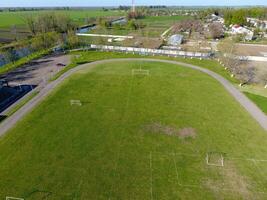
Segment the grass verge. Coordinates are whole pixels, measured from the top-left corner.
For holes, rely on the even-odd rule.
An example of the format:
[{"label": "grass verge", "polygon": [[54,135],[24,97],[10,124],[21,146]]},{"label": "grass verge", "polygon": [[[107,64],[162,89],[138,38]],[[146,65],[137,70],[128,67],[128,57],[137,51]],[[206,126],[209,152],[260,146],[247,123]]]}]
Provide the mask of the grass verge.
[{"label": "grass verge", "polygon": [[246,92],[243,93],[258,106],[263,112],[267,114],[267,97],[262,96]]}]

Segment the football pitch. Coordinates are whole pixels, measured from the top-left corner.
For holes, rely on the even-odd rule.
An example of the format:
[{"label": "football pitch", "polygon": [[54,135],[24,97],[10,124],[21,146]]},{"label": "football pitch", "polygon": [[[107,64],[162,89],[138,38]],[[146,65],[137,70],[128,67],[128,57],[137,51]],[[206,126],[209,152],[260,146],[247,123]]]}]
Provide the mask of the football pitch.
[{"label": "football pitch", "polygon": [[267,134],[233,97],[213,78],[198,71],[171,64],[155,62],[127,61],[101,64],[91,69],[84,69],[76,73],[66,80],[38,106],[23,119],[0,140],[0,198],[13,197],[24,199],[46,199],[50,200],[67,199],[145,199],[149,200],[168,199],[267,199]]}]

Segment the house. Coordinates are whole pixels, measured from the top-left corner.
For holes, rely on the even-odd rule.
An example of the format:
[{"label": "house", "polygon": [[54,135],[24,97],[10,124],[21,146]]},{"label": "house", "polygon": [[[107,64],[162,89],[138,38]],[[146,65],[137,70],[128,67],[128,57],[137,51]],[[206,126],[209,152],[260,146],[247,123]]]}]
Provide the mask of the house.
[{"label": "house", "polygon": [[231,34],[234,35],[239,35],[237,34],[243,35],[245,36],[245,40],[252,40],[254,35],[254,32],[242,26],[238,25],[233,25],[231,28]]},{"label": "house", "polygon": [[183,40],[183,35],[177,34],[171,36],[168,38],[168,42],[167,40],[168,45],[174,46],[178,46],[182,44]]},{"label": "house", "polygon": [[212,14],[210,18],[209,22],[218,22],[222,24],[224,24],[224,22],[225,22],[223,17],[213,14]]},{"label": "house", "polygon": [[261,29],[259,30],[263,30],[267,29],[267,21],[262,20],[255,18],[247,18],[247,22],[251,24],[252,26]]}]

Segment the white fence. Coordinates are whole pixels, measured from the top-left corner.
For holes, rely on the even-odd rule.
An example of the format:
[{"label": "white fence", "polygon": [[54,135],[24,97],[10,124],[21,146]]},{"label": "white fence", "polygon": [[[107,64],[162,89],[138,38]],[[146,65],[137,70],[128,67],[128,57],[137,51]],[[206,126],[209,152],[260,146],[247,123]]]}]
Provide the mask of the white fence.
[{"label": "white fence", "polygon": [[93,44],[89,46],[89,47],[77,49],[73,51],[82,50],[89,50],[91,49],[109,51],[114,51],[123,52],[140,54],[147,55],[163,55],[177,57],[175,56],[190,57],[203,58],[207,58],[211,57],[211,53],[191,52],[175,50],[157,49],[142,48],[126,47],[115,46],[101,45],[95,45]]},{"label": "white fence", "polygon": [[264,62],[267,62],[267,57],[255,56],[239,56],[240,61],[241,60],[254,61]]},{"label": "white fence", "polygon": [[98,34],[94,34],[80,33],[76,33],[77,36],[81,36],[92,37],[97,37],[112,38],[121,38],[128,39],[132,39],[135,37],[131,36],[127,36],[117,35],[112,35]]}]

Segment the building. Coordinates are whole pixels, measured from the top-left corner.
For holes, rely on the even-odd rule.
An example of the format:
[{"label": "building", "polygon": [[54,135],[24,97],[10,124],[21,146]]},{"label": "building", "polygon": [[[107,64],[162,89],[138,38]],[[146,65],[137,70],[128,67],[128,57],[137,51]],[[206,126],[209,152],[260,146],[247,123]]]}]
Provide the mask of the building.
[{"label": "building", "polygon": [[174,46],[178,46],[182,44],[183,40],[183,35],[177,34],[171,36],[168,38],[168,42],[167,40],[168,45]]},{"label": "building", "polygon": [[231,33],[232,35],[236,35],[241,34],[239,35],[244,35],[244,39],[247,40],[252,40],[254,35],[254,32],[246,28],[239,25],[233,25],[231,28]]},{"label": "building", "polygon": [[255,18],[247,18],[247,22],[251,24],[252,26],[261,29],[259,30],[263,30],[267,29],[267,21],[262,20]]},{"label": "building", "polygon": [[224,19],[223,17],[213,14],[209,17],[211,18],[207,21],[210,22],[216,22],[220,23],[224,25],[225,20]]}]

